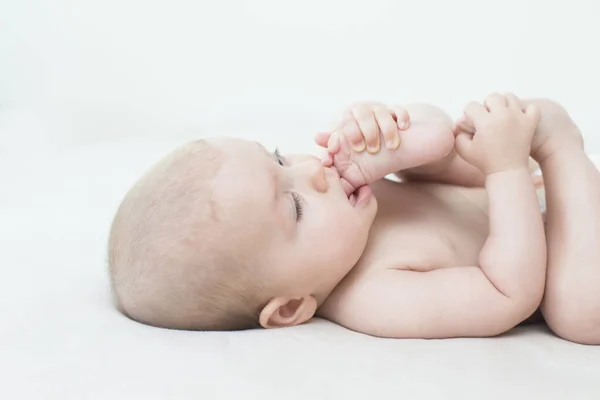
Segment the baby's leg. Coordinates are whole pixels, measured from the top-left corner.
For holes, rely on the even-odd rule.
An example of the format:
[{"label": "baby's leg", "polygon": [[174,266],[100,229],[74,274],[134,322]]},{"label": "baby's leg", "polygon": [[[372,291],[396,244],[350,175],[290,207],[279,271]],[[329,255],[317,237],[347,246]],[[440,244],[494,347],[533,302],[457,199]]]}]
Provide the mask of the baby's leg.
[{"label": "baby's leg", "polygon": [[571,341],[587,344],[600,344],[600,173],[585,153],[581,141],[581,134],[564,109],[556,104],[548,101],[541,101],[542,117],[536,134],[546,138],[544,147],[547,151],[537,160],[540,164],[544,178],[546,197],[546,231],[548,247],[548,260],[546,289],[541,309],[547,324],[558,336]]},{"label": "baby's leg", "polygon": [[[442,159],[432,163],[402,171],[396,174],[403,180],[438,182],[465,186],[483,186],[484,182],[484,175],[475,167],[467,163],[452,150],[447,156]],[[448,126],[449,129],[453,129],[454,124],[450,116],[438,107],[427,104],[410,104],[405,106],[405,108],[410,116],[411,123],[418,122],[438,121]]]}]

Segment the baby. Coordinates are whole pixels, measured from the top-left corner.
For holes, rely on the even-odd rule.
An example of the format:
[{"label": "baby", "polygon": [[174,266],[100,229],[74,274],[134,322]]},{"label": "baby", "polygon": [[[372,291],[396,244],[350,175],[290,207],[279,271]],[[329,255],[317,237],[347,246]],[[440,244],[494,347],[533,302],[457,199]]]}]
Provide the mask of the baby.
[{"label": "baby", "polygon": [[[271,153],[258,143],[234,139],[209,139],[186,144],[159,162],[128,192],[114,219],[109,242],[110,275],[116,302],[122,313],[142,323],[166,328],[200,330],[229,330],[294,326],[319,316],[356,331],[380,337],[413,338],[481,337],[499,335],[540,312],[548,325],[559,337],[585,344],[600,344],[600,188],[600,173],[585,154],[582,135],[562,106],[547,100],[523,101],[512,95],[490,94],[483,103],[470,103],[456,124],[438,108],[426,105],[390,107],[380,104],[360,104],[347,111],[338,129],[317,135],[316,143],[327,149],[327,157]],[[530,155],[543,172],[547,210],[544,220],[531,171]],[[398,179],[383,179],[394,173]]]}]

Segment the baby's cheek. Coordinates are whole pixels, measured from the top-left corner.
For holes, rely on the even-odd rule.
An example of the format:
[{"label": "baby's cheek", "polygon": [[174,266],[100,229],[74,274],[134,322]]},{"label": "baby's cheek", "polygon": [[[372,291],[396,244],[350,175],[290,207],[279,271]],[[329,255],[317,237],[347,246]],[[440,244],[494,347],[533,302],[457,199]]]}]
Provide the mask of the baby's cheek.
[{"label": "baby's cheek", "polygon": [[337,231],[329,233],[331,250],[333,252],[351,257],[359,257],[363,250],[366,244],[368,233],[359,222],[347,218],[344,222],[339,225]]}]

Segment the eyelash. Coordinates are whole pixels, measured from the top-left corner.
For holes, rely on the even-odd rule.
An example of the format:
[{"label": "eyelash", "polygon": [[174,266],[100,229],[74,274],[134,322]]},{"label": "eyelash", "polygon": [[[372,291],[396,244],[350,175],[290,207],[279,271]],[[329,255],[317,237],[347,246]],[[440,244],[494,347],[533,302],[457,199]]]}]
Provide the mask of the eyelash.
[{"label": "eyelash", "polygon": [[285,161],[281,154],[280,153],[278,148],[276,148],[274,152],[275,158],[279,165],[284,166]]},{"label": "eyelash", "polygon": [[[300,221],[303,215],[303,209],[301,200],[300,196],[296,193],[295,192],[291,192],[292,197],[294,202],[295,208],[296,221]],[[280,153],[278,148],[276,148],[274,152],[274,156],[279,165],[284,166],[285,164],[285,160],[281,154]]]},{"label": "eyelash", "polygon": [[296,221],[300,221],[303,215],[303,209],[300,196],[297,193],[293,192],[291,194],[294,201],[296,212]]}]

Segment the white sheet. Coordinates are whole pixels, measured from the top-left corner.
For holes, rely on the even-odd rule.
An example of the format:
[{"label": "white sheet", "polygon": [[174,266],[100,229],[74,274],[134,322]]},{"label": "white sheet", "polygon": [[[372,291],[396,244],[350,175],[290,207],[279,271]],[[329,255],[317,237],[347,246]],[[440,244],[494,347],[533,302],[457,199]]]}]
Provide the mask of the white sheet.
[{"label": "white sheet", "polygon": [[298,328],[227,333],[180,332],[146,327],[124,318],[111,308],[105,261],[107,231],[116,206],[131,183],[149,164],[178,143],[174,142],[136,142],[29,150],[24,147],[0,154],[0,310],[2,318],[0,325],[0,399],[162,399],[279,398],[292,399],[349,398],[508,399],[600,399],[600,347],[587,347],[560,340],[541,327],[520,328],[498,338],[441,340],[386,340],[360,335],[319,319]]}]

